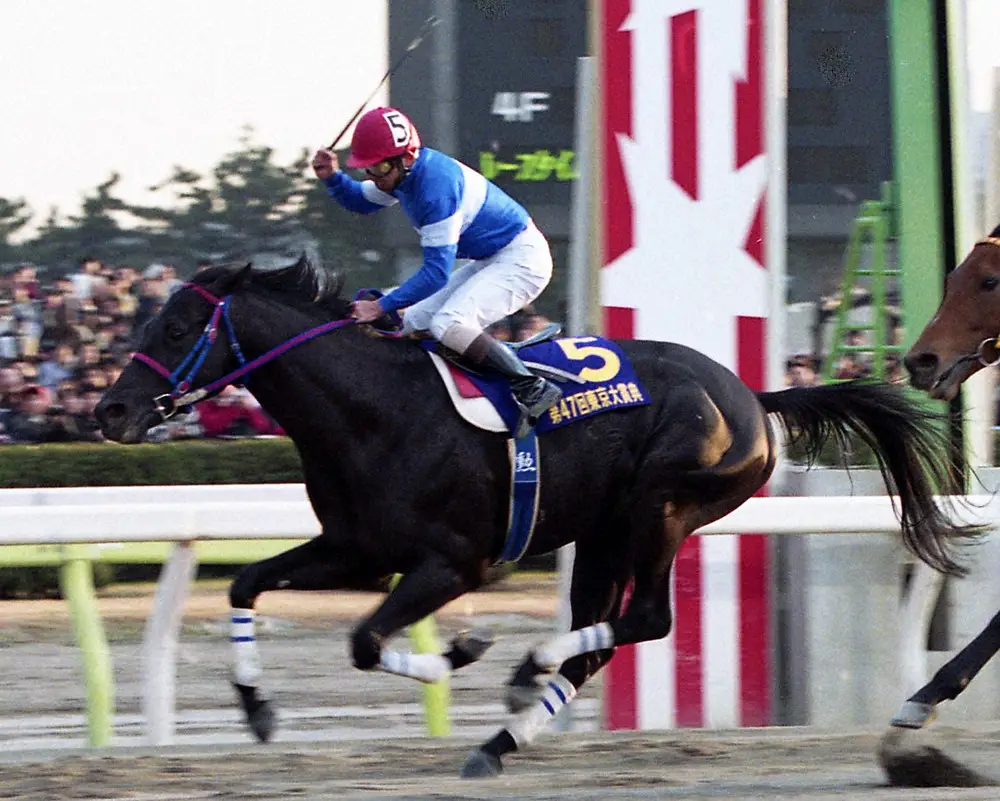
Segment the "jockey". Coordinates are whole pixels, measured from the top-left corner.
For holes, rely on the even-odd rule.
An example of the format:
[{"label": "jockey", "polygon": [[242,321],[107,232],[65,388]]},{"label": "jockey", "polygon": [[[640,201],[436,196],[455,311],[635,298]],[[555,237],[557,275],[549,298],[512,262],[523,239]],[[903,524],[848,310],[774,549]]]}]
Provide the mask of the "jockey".
[{"label": "jockey", "polygon": [[[344,208],[364,215],[399,203],[421,237],[423,266],[399,287],[377,300],[356,300],[351,315],[359,322],[372,322],[388,312],[405,309],[404,331],[424,331],[477,366],[491,368],[508,378],[522,415],[516,435],[524,436],[530,423],[561,398],[561,390],[554,384],[530,373],[513,350],[484,332],[489,325],[523,308],[540,294],[550,280],[553,267],[548,243],[523,207],[479,173],[443,153],[422,146],[416,129],[403,113],[387,106],[370,110],[360,118],[353,135],[347,167],[363,169],[369,179],[359,182],[340,172],[338,156],[328,148],[317,151],[311,162],[315,173],[324,183],[329,194]],[[456,258],[472,260],[453,270]]]}]

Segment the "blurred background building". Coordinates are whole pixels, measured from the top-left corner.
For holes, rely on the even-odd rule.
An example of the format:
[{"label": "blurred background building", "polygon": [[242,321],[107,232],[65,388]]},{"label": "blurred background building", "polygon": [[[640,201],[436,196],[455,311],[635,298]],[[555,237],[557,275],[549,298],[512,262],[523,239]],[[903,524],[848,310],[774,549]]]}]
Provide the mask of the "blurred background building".
[{"label": "blurred background building", "polygon": [[[565,320],[567,258],[570,229],[570,198],[574,167],[574,123],[576,61],[587,54],[587,3],[576,0],[479,0],[414,0],[389,5],[389,63],[400,57],[429,14],[442,20],[425,46],[413,52],[405,67],[390,80],[390,103],[409,113],[426,145],[444,151],[479,170],[528,208],[540,229],[548,235],[556,267],[552,283],[536,304],[545,313]],[[421,256],[417,241],[402,215],[384,215],[385,247],[391,249],[401,278],[419,266]]]}]

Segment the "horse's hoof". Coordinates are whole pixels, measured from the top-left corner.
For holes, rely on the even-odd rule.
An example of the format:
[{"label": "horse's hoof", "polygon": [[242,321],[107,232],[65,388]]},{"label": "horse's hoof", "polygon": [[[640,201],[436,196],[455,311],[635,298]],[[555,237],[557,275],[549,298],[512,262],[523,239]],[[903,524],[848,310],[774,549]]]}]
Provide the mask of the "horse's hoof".
[{"label": "horse's hoof", "polygon": [[261,701],[258,706],[253,712],[248,715],[248,723],[253,733],[259,742],[265,743],[270,741],[274,733],[276,726],[276,715],[272,706],[267,700]]},{"label": "horse's hoof", "polygon": [[258,697],[256,687],[233,683],[245,713],[247,722],[251,730],[259,742],[269,742],[276,728],[276,715],[272,704],[268,701]]},{"label": "horse's hoof", "polygon": [[452,641],[450,650],[444,655],[451,664],[451,669],[456,670],[479,660],[488,649],[494,644],[495,640],[491,632],[485,629],[478,629],[469,631],[460,632]]},{"label": "horse's hoof", "polygon": [[906,700],[890,722],[891,726],[898,728],[921,729],[935,717],[935,706],[931,704]]},{"label": "horse's hoof", "polygon": [[499,776],[502,771],[502,765],[499,758],[480,749],[477,749],[471,753],[464,763],[460,774],[461,778],[489,778]]}]

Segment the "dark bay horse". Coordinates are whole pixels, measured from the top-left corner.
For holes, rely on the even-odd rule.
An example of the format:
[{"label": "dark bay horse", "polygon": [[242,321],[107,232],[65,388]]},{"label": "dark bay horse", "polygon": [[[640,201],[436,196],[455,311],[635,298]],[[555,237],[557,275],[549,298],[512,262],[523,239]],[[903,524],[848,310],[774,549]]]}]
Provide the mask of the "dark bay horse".
[{"label": "dark bay horse", "polygon": [[[996,363],[1000,354],[1000,225],[989,236],[979,241],[959,266],[948,275],[943,298],[937,311],[903,359],[913,385],[938,399],[953,400],[963,382],[982,368]],[[978,636],[937,672],[931,681],[907,699],[891,723],[895,726],[905,728],[921,728],[932,720],[936,704],[957,697],[973,678],[1000,649],[1000,613],[997,613]]]},{"label": "dark bay horse", "polygon": [[[261,740],[272,734],[271,706],[258,689],[261,672],[253,631],[253,607],[260,594],[270,590],[329,590],[343,588],[383,590],[387,575],[403,574],[398,586],[351,635],[353,665],[433,681],[480,657],[484,643],[458,640],[447,654],[400,654],[384,647],[392,635],[480,585],[503,548],[510,508],[511,464],[507,435],[479,430],[458,417],[429,357],[417,344],[380,337],[346,319],[350,306],[326,273],[302,261],[278,272],[219,266],[206,269],[173,295],[145,332],[138,352],[95,410],[106,437],[131,444],[173,411],[242,378],[299,450],[309,497],[323,534],[274,558],[247,566],[231,585],[235,681],[251,727]],[[542,553],[576,542],[571,598],[573,630],[530,651],[511,679],[511,698],[534,694],[496,735],[469,756],[463,776],[497,775],[503,756],[525,746],[621,645],[662,638],[672,629],[668,574],[684,538],[743,504],[770,478],[777,451],[767,416],[776,415],[788,434],[815,456],[827,440],[857,434],[877,453],[888,488],[898,496],[903,541],[917,556],[940,571],[959,572],[952,544],[968,531],[934,503],[934,492],[955,489],[947,442],[930,414],[889,383],[864,382],[754,393],[727,369],[688,347],[659,341],[618,342],[653,401],[647,405],[609,411],[540,435],[540,510],[529,553]],[[631,581],[632,599],[623,610],[623,591]]]}]

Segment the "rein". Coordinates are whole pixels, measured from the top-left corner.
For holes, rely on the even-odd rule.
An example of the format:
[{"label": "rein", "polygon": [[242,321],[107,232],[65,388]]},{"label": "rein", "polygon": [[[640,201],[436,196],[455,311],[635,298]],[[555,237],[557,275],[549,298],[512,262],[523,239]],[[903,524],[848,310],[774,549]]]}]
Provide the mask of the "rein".
[{"label": "rein", "polygon": [[[293,348],[326,333],[356,323],[352,318],[331,321],[309,329],[289,339],[249,362],[244,357],[230,318],[230,296],[220,298],[196,284],[184,284],[180,289],[191,288],[215,307],[211,316],[199,338],[178,366],[172,371],[156,360],[141,352],[135,352],[132,358],[152,369],[171,385],[173,391],[154,397],[154,405],[163,422],[169,419],[181,409],[217,394],[228,385],[238,381],[258,367],[273,360]],[[224,322],[228,342],[240,366],[235,370],[197,389],[191,390],[195,378],[217,338],[220,322]]]}]

